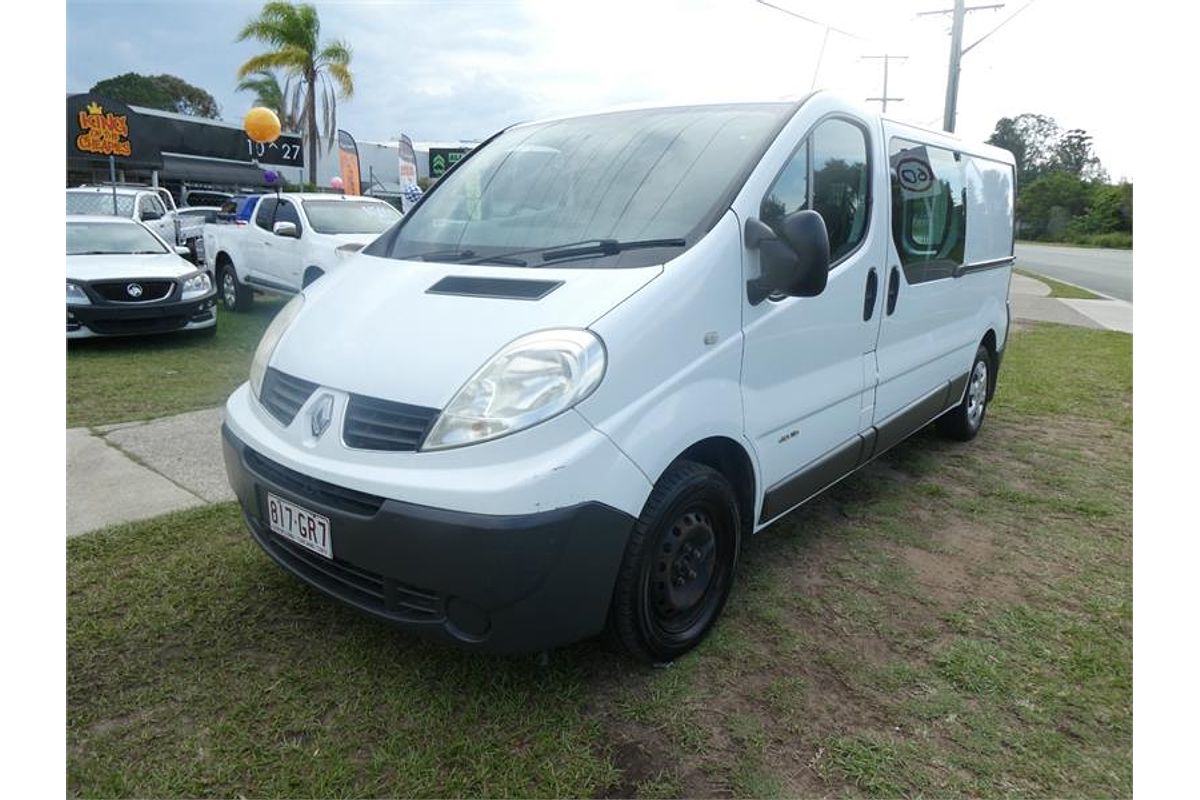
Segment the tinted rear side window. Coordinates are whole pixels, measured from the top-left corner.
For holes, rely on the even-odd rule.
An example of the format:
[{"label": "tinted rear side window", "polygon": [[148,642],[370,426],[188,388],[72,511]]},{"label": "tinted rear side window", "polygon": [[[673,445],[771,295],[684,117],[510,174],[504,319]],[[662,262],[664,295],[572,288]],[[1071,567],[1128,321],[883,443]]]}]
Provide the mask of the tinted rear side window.
[{"label": "tinted rear side window", "polygon": [[963,262],[966,225],[964,168],[961,155],[950,150],[893,138],[889,150],[892,179],[893,239],[909,284],[951,277]]}]

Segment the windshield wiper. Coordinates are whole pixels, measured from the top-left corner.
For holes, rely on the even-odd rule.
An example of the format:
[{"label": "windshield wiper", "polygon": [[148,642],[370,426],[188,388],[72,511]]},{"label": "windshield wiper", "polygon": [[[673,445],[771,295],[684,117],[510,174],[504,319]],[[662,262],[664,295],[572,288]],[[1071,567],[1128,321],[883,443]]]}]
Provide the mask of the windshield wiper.
[{"label": "windshield wiper", "polygon": [[540,253],[543,262],[588,255],[613,255],[628,249],[660,247],[686,247],[686,241],[680,238],[622,241],[609,238],[593,238],[557,245],[532,247],[510,251],[501,254],[481,257],[463,262],[472,264],[490,261],[502,263],[514,256],[532,253]]},{"label": "windshield wiper", "polygon": [[504,265],[524,267],[528,265],[523,259],[512,258],[508,255],[484,256],[477,257],[473,250],[468,249],[460,251],[454,250],[439,251],[411,256],[411,258],[434,262],[479,264],[486,263],[495,263]]},{"label": "windshield wiper", "polygon": [[615,255],[626,250],[665,247],[686,247],[686,241],[680,238],[621,241],[614,239],[596,239],[589,243],[584,243],[547,250],[541,253],[543,262],[593,255]]}]

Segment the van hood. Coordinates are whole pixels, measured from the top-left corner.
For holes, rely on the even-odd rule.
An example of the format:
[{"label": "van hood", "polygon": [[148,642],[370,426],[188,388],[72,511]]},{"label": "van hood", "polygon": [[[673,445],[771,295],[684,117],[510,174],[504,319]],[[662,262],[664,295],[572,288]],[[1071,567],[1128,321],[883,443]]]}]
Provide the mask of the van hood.
[{"label": "van hood", "polygon": [[328,387],[377,398],[441,409],[445,407],[459,388],[503,346],[526,333],[553,328],[585,328],[662,273],[662,266],[611,269],[531,268],[418,262],[356,255],[304,291],[306,303],[277,346],[269,365],[291,375]]},{"label": "van hood", "polygon": [[66,278],[86,281],[131,279],[174,279],[197,271],[197,267],[174,253],[140,255],[122,254],[88,255],[68,255],[66,259]]}]

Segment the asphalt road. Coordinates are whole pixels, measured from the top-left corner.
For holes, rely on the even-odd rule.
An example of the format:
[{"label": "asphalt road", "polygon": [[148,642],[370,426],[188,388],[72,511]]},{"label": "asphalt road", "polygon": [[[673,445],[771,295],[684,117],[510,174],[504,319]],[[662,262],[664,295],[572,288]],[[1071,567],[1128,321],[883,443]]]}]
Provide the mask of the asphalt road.
[{"label": "asphalt road", "polygon": [[1132,302],[1132,250],[1087,248],[1034,244],[1016,243],[1016,266],[1027,271],[1074,284],[1116,298]]}]

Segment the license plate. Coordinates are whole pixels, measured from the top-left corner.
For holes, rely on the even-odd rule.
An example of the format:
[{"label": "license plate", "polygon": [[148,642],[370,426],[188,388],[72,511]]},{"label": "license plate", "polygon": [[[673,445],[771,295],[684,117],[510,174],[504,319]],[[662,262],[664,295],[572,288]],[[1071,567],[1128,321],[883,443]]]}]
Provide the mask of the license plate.
[{"label": "license plate", "polygon": [[332,558],[331,526],[328,518],[283,499],[271,493],[267,493],[267,507],[269,527],[274,532],[293,542],[327,558]]}]

